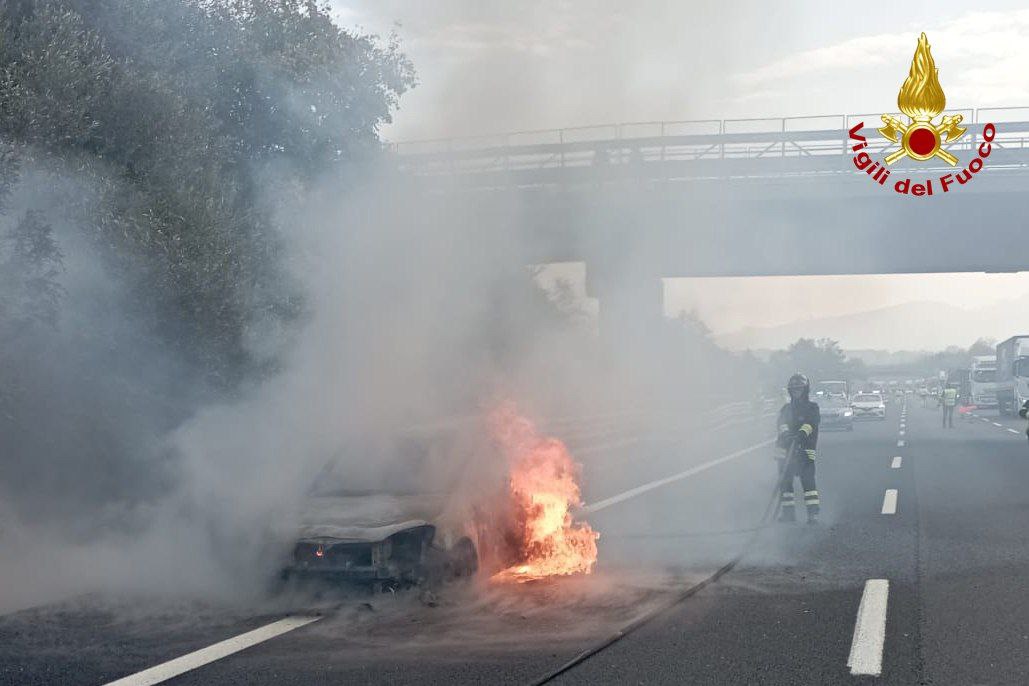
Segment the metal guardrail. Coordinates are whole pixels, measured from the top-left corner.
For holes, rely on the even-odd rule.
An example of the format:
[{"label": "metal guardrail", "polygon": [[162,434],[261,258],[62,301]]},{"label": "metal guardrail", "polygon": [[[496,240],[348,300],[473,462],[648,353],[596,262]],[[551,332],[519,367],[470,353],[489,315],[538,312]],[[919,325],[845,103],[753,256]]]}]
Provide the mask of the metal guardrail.
[{"label": "metal guardrail", "polygon": [[[818,171],[824,171],[827,158],[853,155],[847,131],[861,121],[872,154],[896,145],[878,135],[875,129],[882,125],[879,113],[780,118],[641,122],[509,133],[500,135],[403,142],[391,144],[403,170],[426,175],[608,167],[664,163],[795,158],[795,170],[803,173],[807,157]],[[999,125],[994,147],[1006,150],[1029,150],[1029,106],[948,110],[948,114],[962,114],[969,133],[946,148],[955,152],[972,150],[980,144],[983,124],[990,122]]]}]

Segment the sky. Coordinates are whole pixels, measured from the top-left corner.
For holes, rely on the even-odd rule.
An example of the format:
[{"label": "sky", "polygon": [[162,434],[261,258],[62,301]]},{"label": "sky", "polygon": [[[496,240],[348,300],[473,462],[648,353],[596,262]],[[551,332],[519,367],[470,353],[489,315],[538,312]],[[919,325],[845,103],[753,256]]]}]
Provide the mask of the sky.
[{"label": "sky", "polygon": [[[420,85],[404,97],[394,122],[382,131],[387,140],[406,141],[620,122],[858,114],[896,111],[896,93],[906,75],[919,32],[927,32],[950,108],[990,108],[1029,105],[1029,9],[1017,2],[958,3],[952,0],[912,1],[871,6],[807,0],[770,4],[753,0],[722,2],[575,0],[331,0],[342,24],[382,35],[395,31],[418,70]],[[696,309],[716,333],[781,324],[782,313],[766,306],[769,295],[805,303],[811,316],[857,312],[909,301],[994,302],[1029,293],[1029,276],[968,274],[884,276],[666,280],[666,313]],[[1018,110],[990,112],[993,121],[1025,119],[1029,106]],[[554,273],[574,280],[581,269]],[[882,346],[892,346],[887,334]]]}]

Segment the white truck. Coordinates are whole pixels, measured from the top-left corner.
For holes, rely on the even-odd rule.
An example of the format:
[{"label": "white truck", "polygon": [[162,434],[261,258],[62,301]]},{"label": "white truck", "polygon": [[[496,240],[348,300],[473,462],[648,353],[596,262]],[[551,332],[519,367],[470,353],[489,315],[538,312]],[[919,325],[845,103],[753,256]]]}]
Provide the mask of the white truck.
[{"label": "white truck", "polygon": [[997,356],[973,356],[969,372],[969,400],[972,405],[982,408],[992,408],[997,407],[996,377],[997,373]]},{"label": "white truck", "polygon": [[1010,337],[996,346],[996,394],[1000,413],[1006,415],[1016,414],[1023,404],[1029,397],[1029,334]]}]

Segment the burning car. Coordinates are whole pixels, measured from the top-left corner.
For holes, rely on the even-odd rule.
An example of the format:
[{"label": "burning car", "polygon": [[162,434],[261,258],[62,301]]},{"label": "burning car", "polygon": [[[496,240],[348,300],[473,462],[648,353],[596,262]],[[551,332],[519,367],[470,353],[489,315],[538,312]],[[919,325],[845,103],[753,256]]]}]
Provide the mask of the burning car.
[{"label": "burning car", "polygon": [[474,575],[478,568],[476,549],[470,538],[441,527],[437,518],[440,511],[439,499],[422,494],[355,493],[339,492],[322,494],[311,498],[290,562],[283,574],[288,578],[318,578],[326,580],[367,584],[375,590],[427,583],[434,584],[447,580]]},{"label": "burning car", "polygon": [[[440,431],[406,435],[399,441],[378,441],[346,448],[321,471],[305,503],[292,556],[283,573],[285,578],[315,578],[364,584],[379,589],[438,582],[475,575],[482,563],[494,583],[532,581],[557,576],[592,573],[597,559],[597,532],[572,514],[583,505],[578,483],[579,467],[562,441],[538,432],[534,424],[506,403],[490,413],[471,451]],[[457,459],[461,455],[476,454],[476,460]]]},{"label": "burning car", "polygon": [[385,442],[350,446],[328,463],[316,479],[301,509],[295,545],[282,574],[283,580],[318,580],[367,586],[376,591],[422,584],[434,585],[447,580],[471,577],[478,571],[478,557],[475,544],[467,534],[460,517],[455,517],[448,491],[419,488],[417,481],[431,487],[422,477],[430,467],[432,446],[423,441],[406,440],[399,443]]}]

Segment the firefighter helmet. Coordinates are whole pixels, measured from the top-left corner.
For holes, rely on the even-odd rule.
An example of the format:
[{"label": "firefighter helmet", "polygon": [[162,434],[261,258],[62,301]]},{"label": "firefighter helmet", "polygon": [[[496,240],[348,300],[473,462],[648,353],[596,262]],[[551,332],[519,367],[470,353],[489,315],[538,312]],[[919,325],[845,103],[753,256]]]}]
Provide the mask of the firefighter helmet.
[{"label": "firefighter helmet", "polygon": [[790,377],[787,386],[787,390],[791,398],[807,398],[810,391],[810,386],[808,378],[799,372]]}]

